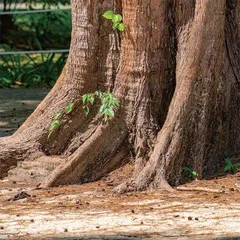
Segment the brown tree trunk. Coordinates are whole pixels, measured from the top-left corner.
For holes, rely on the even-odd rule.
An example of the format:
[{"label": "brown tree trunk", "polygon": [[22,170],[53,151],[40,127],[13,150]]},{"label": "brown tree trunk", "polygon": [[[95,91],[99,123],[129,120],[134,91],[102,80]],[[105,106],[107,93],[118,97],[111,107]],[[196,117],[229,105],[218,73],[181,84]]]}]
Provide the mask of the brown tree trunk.
[{"label": "brown tree trunk", "polygon": [[[120,186],[117,190],[122,191],[133,189],[141,190],[149,187],[164,188],[181,183],[184,179],[182,173],[183,166],[189,166],[198,172],[200,178],[217,170],[225,157],[236,152],[239,148],[240,138],[240,127],[238,123],[240,112],[240,96],[239,91],[240,75],[240,21],[239,17],[240,5],[239,0],[220,1],[204,0],[120,0],[116,1],[108,0],[102,1],[72,0],[73,29],[70,55],[62,74],[53,89],[36,110],[13,136],[0,139],[0,171],[2,178],[6,175],[11,179],[33,182],[41,182],[43,186],[56,186],[61,184],[82,183],[96,180],[120,165],[122,161],[129,153],[129,144],[135,156],[135,169],[132,179]],[[93,107],[87,119],[82,112],[81,95],[95,90],[110,91],[120,100],[120,108],[114,118],[105,123],[97,113],[97,106]],[[74,103],[73,112],[64,118],[59,129],[47,138],[49,125],[58,110],[65,107],[70,103]],[[122,33],[111,30],[111,23],[100,16],[109,9],[122,14],[126,29]],[[17,166],[11,170],[12,166]]]}]

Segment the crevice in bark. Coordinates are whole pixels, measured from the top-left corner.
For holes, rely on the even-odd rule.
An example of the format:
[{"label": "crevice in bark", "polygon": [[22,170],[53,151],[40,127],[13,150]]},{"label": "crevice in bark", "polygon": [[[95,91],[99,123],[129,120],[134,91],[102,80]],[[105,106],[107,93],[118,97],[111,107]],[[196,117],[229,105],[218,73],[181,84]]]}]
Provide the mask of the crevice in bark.
[{"label": "crevice in bark", "polygon": [[240,88],[240,63],[239,65],[240,59],[240,16],[239,18],[240,5],[239,1],[235,0],[228,0],[230,1],[226,1],[226,23],[225,27],[226,37],[226,45],[227,55],[232,68],[239,90]]}]

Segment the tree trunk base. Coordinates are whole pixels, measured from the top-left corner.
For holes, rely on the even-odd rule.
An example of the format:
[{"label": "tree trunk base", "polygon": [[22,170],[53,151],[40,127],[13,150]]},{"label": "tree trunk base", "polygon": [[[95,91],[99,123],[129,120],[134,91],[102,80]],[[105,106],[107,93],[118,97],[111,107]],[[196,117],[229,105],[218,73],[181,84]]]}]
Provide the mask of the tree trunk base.
[{"label": "tree trunk base", "polygon": [[51,156],[52,157],[43,156],[34,161],[34,160],[31,161],[29,160],[18,162],[17,166],[9,171],[8,172],[8,176],[4,179],[17,182],[23,182],[27,183],[31,185],[38,185],[44,181],[58,166],[64,162],[64,158]]},{"label": "tree trunk base", "polygon": [[[144,190],[153,188],[161,190],[173,191],[171,187],[184,183],[183,167],[188,167],[196,172],[200,179],[208,174],[215,172],[221,165],[225,158],[239,149],[240,143],[239,135],[240,131],[239,118],[240,114],[239,45],[239,15],[240,5],[238,0],[220,1],[207,0],[201,1],[125,1],[94,1],[72,0],[73,27],[72,42],[68,61],[61,76],[52,90],[31,116],[11,139],[0,139],[0,177],[4,177],[11,167],[17,167],[10,171],[8,179],[37,183],[42,182],[41,187],[51,187],[60,185],[91,182],[99,179],[113,170],[121,164],[128,151],[126,146],[130,145],[137,160],[132,180],[119,186],[115,191],[122,192]],[[116,110],[115,117],[106,122],[101,122],[97,104],[93,106],[86,121],[81,96],[95,91],[110,92],[119,100],[120,108]],[[126,27],[125,31],[110,33],[111,25],[100,16],[109,9],[123,14],[124,23]],[[49,139],[47,137],[52,121],[56,120],[56,113],[62,110],[64,112],[60,117],[59,124]],[[74,104],[72,111],[67,113],[66,108],[70,103]],[[107,106],[104,99],[101,104]]]},{"label": "tree trunk base", "polygon": [[[113,191],[118,194],[123,194],[129,192],[137,191],[146,190],[150,191],[154,189],[154,190],[159,191],[174,192],[174,188],[171,187],[165,179],[163,179],[153,186],[153,183],[149,184],[147,184],[148,182],[145,178],[145,181],[143,178],[141,182],[137,182],[137,180],[133,181],[135,180],[132,179],[119,185],[115,188],[114,187]],[[146,183],[144,185],[143,182],[144,182]]]}]

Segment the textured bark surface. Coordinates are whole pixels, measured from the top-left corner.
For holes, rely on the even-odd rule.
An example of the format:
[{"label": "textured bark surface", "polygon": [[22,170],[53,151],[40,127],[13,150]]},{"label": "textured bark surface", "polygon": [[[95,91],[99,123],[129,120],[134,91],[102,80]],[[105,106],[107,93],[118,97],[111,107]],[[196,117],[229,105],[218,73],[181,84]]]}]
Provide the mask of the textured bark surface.
[{"label": "textured bark surface", "polygon": [[[141,190],[149,187],[160,188],[169,188],[169,184],[176,185],[184,181],[182,167],[188,166],[196,170],[201,178],[216,171],[225,157],[234,154],[239,150],[240,138],[240,127],[238,123],[240,115],[240,96],[239,91],[240,75],[240,36],[240,21],[239,17],[240,5],[238,0],[221,1],[203,0],[147,0],[143,1],[135,0],[102,1],[72,0],[73,29],[70,55],[61,76],[52,90],[20,129],[11,137],[0,139],[0,171],[1,177],[8,173],[9,178],[31,182],[41,182],[44,187],[75,183],[82,183],[97,180],[120,165],[125,157],[131,153],[135,160],[135,169],[132,179],[120,186],[117,190],[122,191],[133,189]],[[110,91],[119,99],[121,105],[114,118],[105,123],[97,113],[97,106],[93,106],[87,119],[82,112],[81,95],[95,90]],[[47,139],[49,125],[58,110],[66,107],[70,103],[74,103],[74,111],[63,119],[60,128]],[[101,16],[108,9],[122,14],[126,29],[122,32],[112,31],[110,22]],[[32,168],[37,172],[43,172],[38,176],[28,175]],[[10,171],[11,167],[18,166]]]}]

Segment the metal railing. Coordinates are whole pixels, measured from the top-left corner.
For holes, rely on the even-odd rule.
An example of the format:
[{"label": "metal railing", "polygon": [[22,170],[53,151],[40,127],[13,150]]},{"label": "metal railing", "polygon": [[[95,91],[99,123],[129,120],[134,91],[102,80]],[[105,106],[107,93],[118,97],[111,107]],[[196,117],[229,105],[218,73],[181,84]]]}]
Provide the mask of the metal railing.
[{"label": "metal railing", "polygon": [[15,11],[10,11],[0,12],[0,15],[9,15],[24,14],[42,13],[48,12],[63,11],[68,11],[72,9],[70,8],[64,8],[62,9],[47,9],[31,10]]},{"label": "metal railing", "polygon": [[40,50],[24,51],[15,51],[7,52],[3,51],[2,53],[0,50],[0,55],[13,55],[28,54],[40,54],[55,53],[68,53],[69,51],[69,49],[61,49],[57,50]]}]

